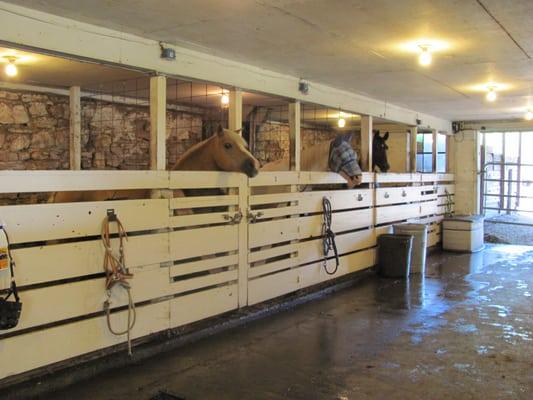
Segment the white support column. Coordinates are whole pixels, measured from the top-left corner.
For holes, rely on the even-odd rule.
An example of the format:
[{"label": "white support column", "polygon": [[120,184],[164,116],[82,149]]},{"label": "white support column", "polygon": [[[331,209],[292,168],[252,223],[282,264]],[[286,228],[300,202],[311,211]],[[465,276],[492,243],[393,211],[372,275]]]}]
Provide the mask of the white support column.
[{"label": "white support column", "polygon": [[454,145],[454,136],[448,134],[446,137],[446,172],[449,173],[453,173],[454,171],[455,158]]},{"label": "white support column", "polygon": [[409,156],[409,171],[412,173],[416,173],[417,169],[417,161],[416,163],[417,157],[417,136],[418,130],[416,126],[409,128],[410,132],[410,138],[409,143],[410,141]]},{"label": "white support column", "polygon": [[290,103],[289,104],[289,134],[290,150],[289,154],[290,158],[290,170],[297,171],[301,171],[301,105],[299,101],[295,101]]},{"label": "white support column", "polygon": [[372,172],[372,158],[373,128],[373,120],[372,116],[361,116],[361,163],[360,165],[362,170],[368,172]]},{"label": "white support column", "polygon": [[155,76],[150,78],[150,120],[151,124],[150,135],[150,170],[166,170],[166,76]]},{"label": "white support column", "polygon": [[236,88],[229,91],[229,105],[228,128],[235,131],[242,129],[242,91]]},{"label": "white support column", "polygon": [[81,91],[79,86],[70,87],[69,95],[70,101],[70,128],[69,143],[70,165],[71,170],[81,170],[81,104],[80,95]]}]

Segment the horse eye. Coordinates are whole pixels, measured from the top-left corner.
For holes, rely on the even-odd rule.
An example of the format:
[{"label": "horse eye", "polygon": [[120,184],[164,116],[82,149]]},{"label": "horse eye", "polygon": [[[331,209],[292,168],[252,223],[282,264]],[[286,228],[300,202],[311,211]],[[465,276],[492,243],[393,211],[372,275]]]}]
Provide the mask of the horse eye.
[{"label": "horse eye", "polygon": [[229,150],[230,149],[232,148],[232,144],[230,143],[226,143],[225,142],[224,147]]}]

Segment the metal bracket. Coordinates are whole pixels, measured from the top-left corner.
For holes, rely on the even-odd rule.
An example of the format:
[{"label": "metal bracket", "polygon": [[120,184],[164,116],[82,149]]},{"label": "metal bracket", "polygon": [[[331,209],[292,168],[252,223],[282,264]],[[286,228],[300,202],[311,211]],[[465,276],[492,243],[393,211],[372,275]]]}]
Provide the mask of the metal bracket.
[{"label": "metal bracket", "polygon": [[258,218],[259,218],[265,214],[262,212],[252,213],[254,212],[248,211],[247,218],[250,223],[253,223],[257,222]]},{"label": "metal bracket", "polygon": [[241,211],[240,210],[237,212],[232,216],[229,214],[224,214],[223,216],[224,220],[229,221],[231,225],[232,224],[236,224],[240,223],[243,217],[243,215]]},{"label": "metal bracket", "polygon": [[117,220],[117,216],[114,209],[107,209],[107,217],[108,221],[115,221]]}]

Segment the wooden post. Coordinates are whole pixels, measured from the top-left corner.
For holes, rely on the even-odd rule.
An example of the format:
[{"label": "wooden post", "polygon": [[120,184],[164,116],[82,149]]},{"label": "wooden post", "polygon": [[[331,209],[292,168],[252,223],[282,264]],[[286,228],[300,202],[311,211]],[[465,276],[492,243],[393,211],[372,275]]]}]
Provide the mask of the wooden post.
[{"label": "wooden post", "polygon": [[301,109],[299,100],[289,103],[289,135],[290,149],[289,154],[290,164],[290,170],[295,171],[301,171]]},{"label": "wooden post", "polygon": [[417,171],[417,136],[418,130],[416,126],[409,128],[410,134],[410,138],[409,161],[409,169],[411,173],[416,173]]},{"label": "wooden post", "polygon": [[242,129],[242,91],[236,88],[229,91],[229,104],[228,127],[231,130],[237,130]]},{"label": "wooden post", "polygon": [[240,308],[244,307],[248,305],[248,295],[249,281],[248,274],[249,270],[248,255],[249,242],[248,241],[248,232],[249,224],[246,216],[247,212],[250,208],[249,204],[250,190],[248,183],[248,179],[244,175],[238,188],[239,204],[239,211],[245,215],[238,226],[238,253],[239,257],[238,272],[238,303]]},{"label": "wooden post", "polygon": [[435,173],[437,172],[437,145],[438,133],[436,129],[433,129],[432,132],[432,172]]},{"label": "wooden post", "polygon": [[70,163],[70,170],[81,170],[81,102],[80,97],[81,91],[79,86],[74,86],[70,88],[70,133],[69,137]]},{"label": "wooden post", "polygon": [[372,116],[361,116],[361,162],[360,166],[363,171],[372,172],[372,154],[373,132],[373,121]]},{"label": "wooden post", "polygon": [[166,170],[166,76],[154,76],[150,78],[150,120],[151,124],[150,135],[150,169],[155,170]]}]

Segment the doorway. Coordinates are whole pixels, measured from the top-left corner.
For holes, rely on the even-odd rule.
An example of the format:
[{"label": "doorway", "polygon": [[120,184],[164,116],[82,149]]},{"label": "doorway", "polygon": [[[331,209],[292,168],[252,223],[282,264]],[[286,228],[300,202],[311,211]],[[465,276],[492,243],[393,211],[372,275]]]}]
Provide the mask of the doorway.
[{"label": "doorway", "polygon": [[533,245],[532,231],[533,227],[533,131],[515,131],[511,132],[483,132],[482,158],[481,191],[481,210],[486,220],[486,232],[491,240],[516,244],[526,244]]}]

